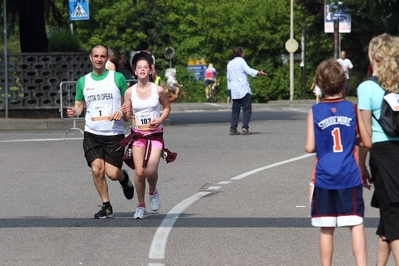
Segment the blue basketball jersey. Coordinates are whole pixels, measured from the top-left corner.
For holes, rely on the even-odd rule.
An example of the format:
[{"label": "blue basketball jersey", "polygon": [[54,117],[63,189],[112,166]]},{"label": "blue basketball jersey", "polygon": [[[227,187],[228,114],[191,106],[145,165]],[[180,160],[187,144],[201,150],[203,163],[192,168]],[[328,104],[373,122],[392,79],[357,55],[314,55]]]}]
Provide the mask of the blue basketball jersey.
[{"label": "blue basketball jersey", "polygon": [[358,133],[356,105],[344,99],[335,99],[333,100],[325,100],[316,105],[312,106],[316,152],[316,162],[312,177],[312,181],[316,187],[327,189],[343,189],[358,186],[362,183],[358,166],[358,162],[356,146],[356,137]]}]

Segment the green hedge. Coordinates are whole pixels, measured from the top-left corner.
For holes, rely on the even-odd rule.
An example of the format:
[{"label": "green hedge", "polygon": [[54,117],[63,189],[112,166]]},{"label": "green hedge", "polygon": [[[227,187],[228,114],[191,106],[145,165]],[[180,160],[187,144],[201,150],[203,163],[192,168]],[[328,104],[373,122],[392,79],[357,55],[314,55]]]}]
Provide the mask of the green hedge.
[{"label": "green hedge", "polygon": [[79,43],[77,37],[67,30],[61,30],[63,31],[58,31],[52,32],[48,39],[49,41],[49,52],[76,52],[81,51]]}]

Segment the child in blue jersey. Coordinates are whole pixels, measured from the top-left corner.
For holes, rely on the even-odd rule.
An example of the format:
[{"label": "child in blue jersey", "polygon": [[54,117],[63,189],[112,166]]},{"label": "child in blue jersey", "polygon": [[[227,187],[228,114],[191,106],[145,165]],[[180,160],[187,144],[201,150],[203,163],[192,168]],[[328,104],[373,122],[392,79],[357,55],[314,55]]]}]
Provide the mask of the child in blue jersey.
[{"label": "child in blue jersey", "polygon": [[349,227],[352,235],[352,247],[355,258],[356,265],[367,265],[367,256],[366,241],[363,222],[364,208],[361,173],[358,164],[356,144],[371,148],[370,132],[368,133],[355,104],[344,99],[344,90],[346,86],[346,79],[344,71],[337,61],[332,59],[322,62],[316,69],[315,84],[320,87],[325,99],[311,108],[308,115],[305,150],[310,153],[316,152],[316,163],[313,172],[311,186],[312,190],[311,197],[311,221],[313,226],[321,228],[319,241],[320,253],[322,265],[332,265],[333,243],[333,236],[335,227]]}]

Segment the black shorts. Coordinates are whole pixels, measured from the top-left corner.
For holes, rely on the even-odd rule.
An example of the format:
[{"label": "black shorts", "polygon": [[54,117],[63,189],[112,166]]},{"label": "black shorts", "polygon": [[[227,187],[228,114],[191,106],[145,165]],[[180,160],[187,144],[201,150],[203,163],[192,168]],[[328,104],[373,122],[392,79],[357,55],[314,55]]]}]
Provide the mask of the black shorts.
[{"label": "black shorts", "polygon": [[211,79],[213,80],[209,79],[206,79],[205,82],[205,87],[206,87],[210,84],[214,84],[215,82],[215,80]]},{"label": "black shorts", "polygon": [[385,236],[387,241],[388,242],[399,239],[399,206],[398,187],[399,157],[399,142],[389,141],[385,142],[376,142],[370,150],[370,169],[375,190],[373,195],[372,206],[380,209],[380,219],[378,228],[376,234],[381,236]]},{"label": "black shorts", "polygon": [[124,154],[124,149],[122,148],[116,151],[120,146],[120,142],[125,138],[124,134],[109,136],[105,136],[93,134],[88,132],[84,132],[83,148],[85,157],[87,162],[88,166],[91,167],[91,163],[94,159],[99,158],[103,158],[105,162],[106,162],[118,168],[121,168],[123,164],[122,158]]}]

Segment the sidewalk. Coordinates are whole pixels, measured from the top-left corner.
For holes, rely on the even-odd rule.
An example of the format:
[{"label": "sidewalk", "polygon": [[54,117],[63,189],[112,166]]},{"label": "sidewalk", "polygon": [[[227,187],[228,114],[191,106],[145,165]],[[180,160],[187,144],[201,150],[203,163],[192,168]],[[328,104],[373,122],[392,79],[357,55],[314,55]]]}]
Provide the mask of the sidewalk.
[{"label": "sidewalk", "polygon": [[[60,118],[38,118],[40,119],[32,118],[0,118],[0,131],[7,130],[32,130],[55,129],[67,129],[73,127],[73,119],[64,119]],[[190,111],[188,112],[203,111],[211,111],[230,110],[231,104],[225,103],[171,103],[172,112],[183,112]],[[284,100],[282,101],[271,101],[267,103],[253,103],[253,111],[265,109],[276,108],[299,107],[309,108],[316,102],[313,100],[296,100],[294,101]],[[83,129],[84,127],[84,119],[77,119],[75,122],[76,127]]]}]

